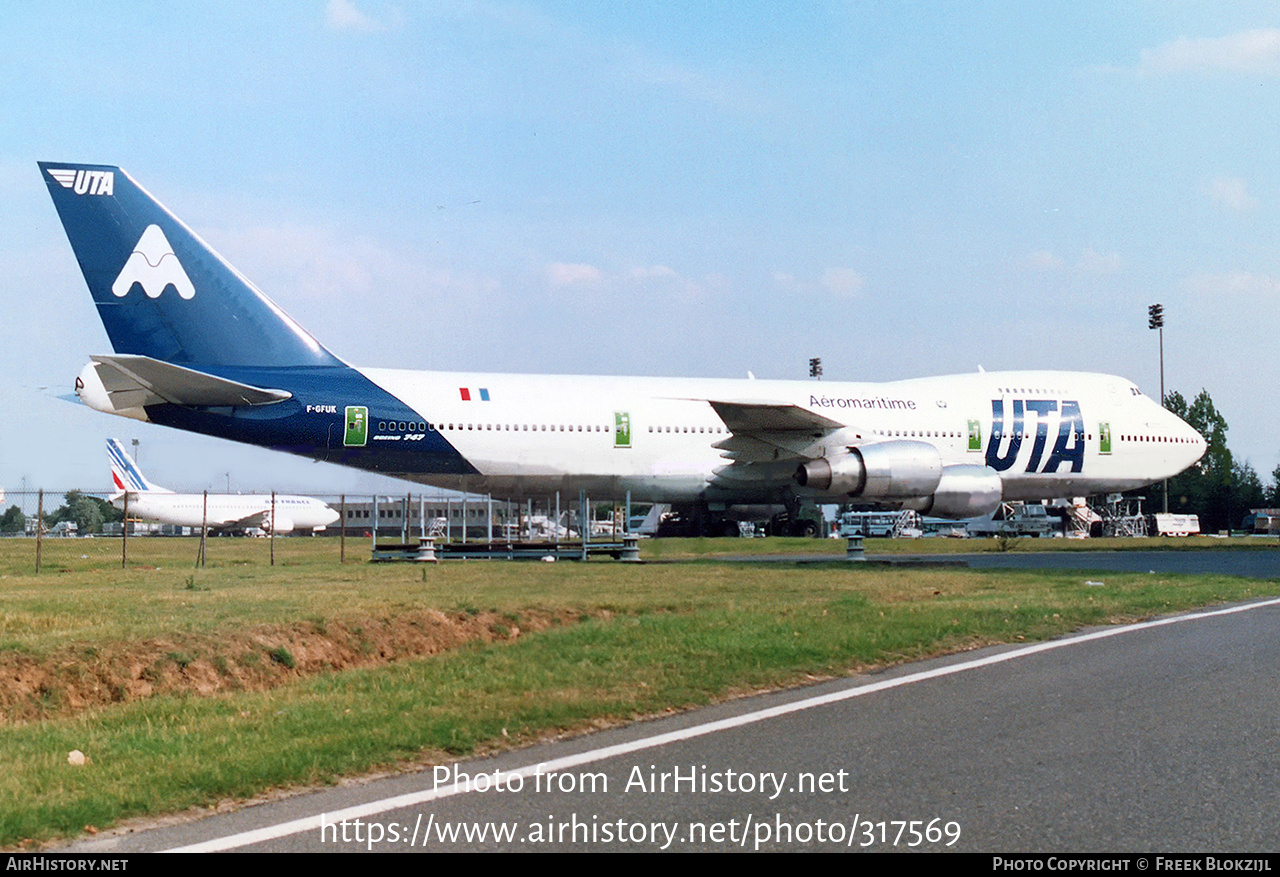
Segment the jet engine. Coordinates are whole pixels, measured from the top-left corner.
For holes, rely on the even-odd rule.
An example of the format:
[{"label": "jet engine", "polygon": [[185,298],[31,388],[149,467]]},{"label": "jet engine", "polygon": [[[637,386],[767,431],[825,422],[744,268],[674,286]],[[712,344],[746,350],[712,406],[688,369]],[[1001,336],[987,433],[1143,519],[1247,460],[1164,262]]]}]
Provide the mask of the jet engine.
[{"label": "jet engine", "polygon": [[825,495],[860,497],[872,500],[913,498],[933,495],[942,476],[943,466],[938,450],[931,444],[909,440],[871,444],[849,449],[849,453],[832,458],[816,458],[799,465],[794,477],[798,484]]},{"label": "jet engine", "polygon": [[273,520],[269,515],[264,522],[264,529],[286,535],[294,529],[294,523],[292,519],[282,516],[278,516]]},{"label": "jet engine", "polygon": [[1002,483],[996,471],[984,465],[969,464],[948,466],[943,469],[942,476],[934,493],[918,504],[912,503],[906,505],[924,514],[955,519],[983,516],[991,513],[999,507],[1002,499]]},{"label": "jet engine", "polygon": [[850,448],[848,453],[830,458],[816,458],[799,465],[794,476],[797,484],[823,496],[856,498],[873,502],[883,502],[938,516],[958,519],[988,514],[998,507],[1002,497],[1002,485],[998,472],[986,466],[972,464],[944,465],[936,447],[928,443],[908,440],[877,443]]}]

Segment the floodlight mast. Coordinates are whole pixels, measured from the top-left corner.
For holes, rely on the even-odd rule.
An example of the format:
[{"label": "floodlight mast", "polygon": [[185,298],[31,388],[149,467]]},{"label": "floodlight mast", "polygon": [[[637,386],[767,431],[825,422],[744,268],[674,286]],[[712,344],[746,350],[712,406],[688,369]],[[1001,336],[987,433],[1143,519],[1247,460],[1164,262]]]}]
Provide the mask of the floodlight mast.
[{"label": "floodlight mast", "polygon": [[[1159,336],[1160,389],[1162,407],[1167,407],[1165,391],[1163,355],[1163,334],[1164,320],[1163,305],[1158,302],[1149,306],[1148,310],[1149,316],[1149,329],[1158,330]],[[1168,480],[1163,481],[1163,502],[1162,509],[1164,513],[1168,513]]]}]

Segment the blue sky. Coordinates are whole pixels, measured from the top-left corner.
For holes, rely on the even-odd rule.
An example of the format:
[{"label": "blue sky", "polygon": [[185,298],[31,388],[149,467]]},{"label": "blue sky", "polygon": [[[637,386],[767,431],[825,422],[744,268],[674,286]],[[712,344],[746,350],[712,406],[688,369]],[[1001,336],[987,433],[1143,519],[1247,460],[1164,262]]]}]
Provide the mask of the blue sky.
[{"label": "blue sky", "polygon": [[15,4],[0,30],[0,193],[6,201],[0,256],[7,270],[0,347],[9,416],[0,427],[0,488],[107,489],[106,436],[141,440],[141,463],[157,483],[192,488],[271,489],[346,492],[411,488],[336,468],[105,416],[60,400],[89,355],[110,350],[34,162],[42,159],[120,164],[337,354],[358,365],[500,371],[804,378],[809,356],[823,357],[827,380],[881,380],[997,368],[1083,369],[1123,374],[1158,395],[1157,338],[1146,326],[1147,304],[1165,304],[1166,385],[1189,397],[1206,388],[1230,424],[1230,447],[1266,477],[1280,461],[1271,344],[1280,313],[1274,279],[1280,247],[1280,4],[1246,2],[923,3],[561,2],[317,0],[267,3]]}]

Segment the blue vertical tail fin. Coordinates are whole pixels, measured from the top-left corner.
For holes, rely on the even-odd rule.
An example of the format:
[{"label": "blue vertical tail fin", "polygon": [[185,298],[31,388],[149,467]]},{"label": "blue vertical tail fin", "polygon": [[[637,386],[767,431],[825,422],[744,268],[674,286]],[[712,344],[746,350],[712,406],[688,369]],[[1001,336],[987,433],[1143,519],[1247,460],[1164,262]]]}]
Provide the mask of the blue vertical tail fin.
[{"label": "blue vertical tail fin", "polygon": [[38,163],[115,352],[143,356],[185,366],[326,366],[343,364],[117,166],[111,166],[42,162]]}]

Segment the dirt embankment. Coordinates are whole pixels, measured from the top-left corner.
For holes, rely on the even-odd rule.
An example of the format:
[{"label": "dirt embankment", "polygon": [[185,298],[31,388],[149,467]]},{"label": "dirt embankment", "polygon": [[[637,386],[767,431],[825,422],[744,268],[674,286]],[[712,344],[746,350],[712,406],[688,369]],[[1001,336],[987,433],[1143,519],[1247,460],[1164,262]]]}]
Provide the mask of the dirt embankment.
[{"label": "dirt embankment", "polygon": [[0,723],[22,722],[165,694],[190,693],[205,695],[223,691],[263,690],[309,674],[383,664],[402,659],[440,654],[468,642],[512,641],[526,633],[577,620],[577,611],[500,613],[423,610],[386,617],[345,618],[318,622],[307,621],[206,634],[181,634],[137,642],[71,647],[41,658],[14,652],[0,653]]}]

